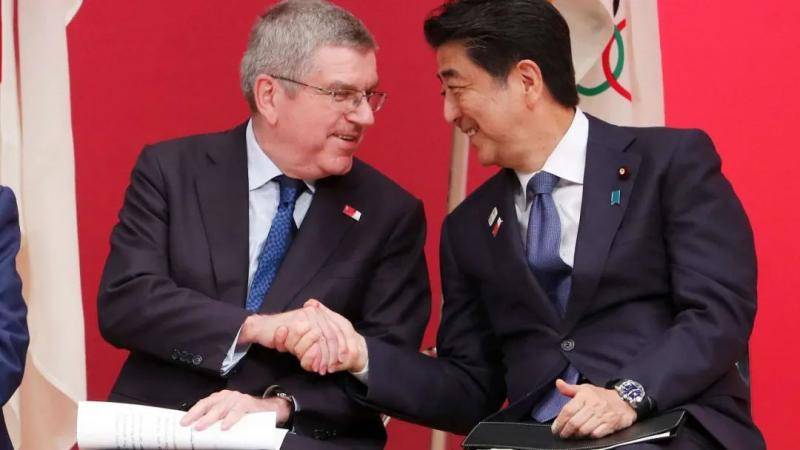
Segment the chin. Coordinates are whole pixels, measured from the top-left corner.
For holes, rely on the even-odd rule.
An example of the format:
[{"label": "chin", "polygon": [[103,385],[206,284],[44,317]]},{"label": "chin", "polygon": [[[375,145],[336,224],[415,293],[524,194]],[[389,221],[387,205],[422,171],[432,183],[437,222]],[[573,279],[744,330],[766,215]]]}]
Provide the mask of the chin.
[{"label": "chin", "polygon": [[483,166],[487,166],[498,165],[495,157],[495,153],[490,149],[482,149],[476,146],[476,155],[479,163]]},{"label": "chin", "polygon": [[324,166],[324,171],[329,175],[337,175],[339,176],[347,174],[352,168],[353,162],[353,156],[338,156],[326,162]]}]

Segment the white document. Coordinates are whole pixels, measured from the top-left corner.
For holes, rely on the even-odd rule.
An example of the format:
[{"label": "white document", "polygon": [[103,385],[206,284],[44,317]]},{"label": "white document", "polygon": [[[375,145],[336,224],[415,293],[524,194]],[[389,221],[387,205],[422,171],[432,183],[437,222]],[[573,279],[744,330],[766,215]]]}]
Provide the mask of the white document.
[{"label": "white document", "polygon": [[177,410],[119,403],[82,401],[78,404],[77,435],[78,445],[81,450],[110,449],[168,449],[172,450],[193,449],[199,450],[214,449],[241,450],[278,450],[288,430],[276,428],[276,414],[272,412],[249,413],[227,431],[220,430],[221,421],[204,430],[196,431],[193,426],[183,427],[179,422],[186,412]]}]

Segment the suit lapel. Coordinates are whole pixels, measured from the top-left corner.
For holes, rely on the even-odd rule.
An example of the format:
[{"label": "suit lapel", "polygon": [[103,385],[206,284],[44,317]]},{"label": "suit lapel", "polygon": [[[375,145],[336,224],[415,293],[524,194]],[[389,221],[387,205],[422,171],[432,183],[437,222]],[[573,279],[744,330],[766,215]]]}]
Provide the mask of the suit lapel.
[{"label": "suit lapel", "polygon": [[195,182],[202,217],[211,253],[211,258],[218,294],[221,300],[243,307],[246,296],[248,269],[248,183],[245,131],[246,123],[223,135],[215,146],[207,150],[206,159],[201,165]]},{"label": "suit lapel", "polygon": [[[482,223],[491,253],[497,277],[500,281],[498,285],[512,288],[515,293],[540,299],[537,303],[545,305],[546,310],[542,312],[547,321],[554,327],[560,320],[555,306],[548,300],[546,295],[531,271],[527,262],[514,202],[514,195],[518,181],[513,171],[506,169],[494,177],[494,194],[488,197],[496,202],[486,205],[479,218]],[[496,207],[498,211],[498,215],[503,221],[498,233],[494,236],[488,220],[492,211]]]},{"label": "suit lapel", "polygon": [[274,313],[288,310],[292,307],[300,307],[307,298],[295,299],[297,295],[325,264],[338,246],[346,233],[357,222],[343,213],[344,205],[350,205],[358,209],[359,205],[350,197],[355,190],[352,185],[357,182],[352,174],[342,177],[331,177],[317,181],[316,191],[309,209],[278,272],[277,276],[262,305],[260,313]]},{"label": "suit lapel", "polygon": [[[635,137],[623,129],[606,123],[587,115],[590,121],[580,220],[572,276],[572,287],[563,332],[568,332],[580,318],[586,308],[590,305],[603,271],[610,247],[630,200],[633,187],[640,163],[640,156],[623,151],[633,142]],[[628,179],[621,179],[618,172],[623,165],[629,170]],[[613,191],[619,191],[620,203],[612,205],[612,195]]]}]

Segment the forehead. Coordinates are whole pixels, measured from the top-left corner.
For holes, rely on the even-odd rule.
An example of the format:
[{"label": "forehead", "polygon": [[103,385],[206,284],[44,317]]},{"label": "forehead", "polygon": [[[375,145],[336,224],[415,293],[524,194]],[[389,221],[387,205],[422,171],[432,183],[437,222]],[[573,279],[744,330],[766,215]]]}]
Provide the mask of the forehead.
[{"label": "forehead", "polygon": [[314,53],[312,69],[307,78],[308,82],[317,83],[322,86],[331,87],[347,87],[366,90],[377,85],[378,81],[377,67],[375,51],[371,49],[365,49],[337,46],[323,46]]},{"label": "forehead", "polygon": [[466,81],[485,76],[489,76],[487,72],[478,66],[468,57],[466,49],[462,43],[456,42],[450,42],[444,44],[437,48],[436,55],[438,68],[436,77],[445,82],[450,80],[459,81]]}]

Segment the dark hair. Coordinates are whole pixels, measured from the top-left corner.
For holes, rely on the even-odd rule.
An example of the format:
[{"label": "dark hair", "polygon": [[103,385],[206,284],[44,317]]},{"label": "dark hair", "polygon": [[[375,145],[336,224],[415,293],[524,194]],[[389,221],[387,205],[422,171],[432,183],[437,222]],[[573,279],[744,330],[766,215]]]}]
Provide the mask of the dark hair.
[{"label": "dark hair", "polygon": [[568,25],[559,12],[547,0],[450,0],[430,13],[424,24],[425,37],[430,46],[437,48],[449,42],[462,42],[470,59],[499,81],[504,82],[513,66],[520,60],[529,59],[537,63],[541,70],[545,85],[556,100],[564,106],[573,107],[579,103],[572,60]]}]

